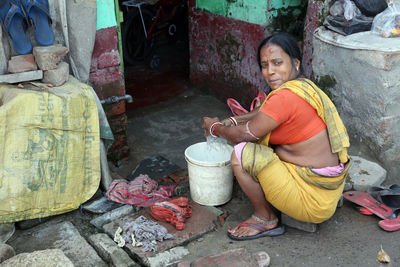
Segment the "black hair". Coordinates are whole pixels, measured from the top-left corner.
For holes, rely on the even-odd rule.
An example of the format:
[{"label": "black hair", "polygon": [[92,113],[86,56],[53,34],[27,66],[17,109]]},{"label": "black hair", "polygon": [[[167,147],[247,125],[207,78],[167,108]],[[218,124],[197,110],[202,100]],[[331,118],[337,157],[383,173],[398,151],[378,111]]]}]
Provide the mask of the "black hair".
[{"label": "black hair", "polygon": [[301,52],[296,40],[291,36],[289,34],[283,33],[279,33],[272,35],[263,40],[260,44],[257,51],[257,58],[260,69],[262,69],[261,62],[260,53],[261,55],[261,49],[268,44],[272,44],[280,46],[289,56],[291,59],[293,65],[295,59],[298,59],[300,63],[300,69],[299,73],[302,73],[302,57]]}]

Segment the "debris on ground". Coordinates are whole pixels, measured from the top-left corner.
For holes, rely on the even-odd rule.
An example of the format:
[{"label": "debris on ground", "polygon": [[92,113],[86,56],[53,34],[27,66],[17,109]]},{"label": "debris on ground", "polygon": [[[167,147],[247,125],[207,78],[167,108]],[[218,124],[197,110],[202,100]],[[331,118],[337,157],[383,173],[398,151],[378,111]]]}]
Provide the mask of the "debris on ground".
[{"label": "debris on ground", "polygon": [[384,263],[389,263],[390,261],[390,257],[383,249],[381,244],[381,249],[378,253],[377,258],[379,262]]}]

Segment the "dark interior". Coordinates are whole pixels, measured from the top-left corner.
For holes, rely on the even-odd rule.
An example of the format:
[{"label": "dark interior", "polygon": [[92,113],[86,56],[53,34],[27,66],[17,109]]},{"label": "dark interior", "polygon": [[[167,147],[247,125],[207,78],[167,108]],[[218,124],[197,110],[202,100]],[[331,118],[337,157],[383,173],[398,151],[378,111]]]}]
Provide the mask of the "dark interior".
[{"label": "dark interior", "polygon": [[[127,109],[131,110],[140,107],[158,103],[164,101],[181,93],[187,88],[189,79],[189,51],[188,28],[188,15],[187,0],[148,0],[146,1],[120,1],[120,7],[124,15],[124,21],[121,25],[122,38],[124,58],[124,69],[126,92],[133,97],[133,103],[127,103]],[[146,37],[143,25],[144,24],[146,28],[147,39]],[[152,5],[144,2],[157,2]]]}]

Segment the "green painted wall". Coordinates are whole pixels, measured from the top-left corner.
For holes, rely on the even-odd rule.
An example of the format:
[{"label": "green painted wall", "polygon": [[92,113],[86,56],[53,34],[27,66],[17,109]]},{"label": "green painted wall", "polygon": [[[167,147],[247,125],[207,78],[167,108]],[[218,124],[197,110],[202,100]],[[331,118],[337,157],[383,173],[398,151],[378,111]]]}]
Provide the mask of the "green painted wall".
[{"label": "green painted wall", "polygon": [[196,8],[200,9],[219,15],[229,17],[247,22],[261,25],[265,25],[271,22],[272,18],[278,15],[278,10],[285,8],[292,7],[296,7],[301,5],[301,0],[196,0]]},{"label": "green painted wall", "polygon": [[114,0],[97,0],[97,30],[112,27],[117,26],[117,23],[115,13]]}]

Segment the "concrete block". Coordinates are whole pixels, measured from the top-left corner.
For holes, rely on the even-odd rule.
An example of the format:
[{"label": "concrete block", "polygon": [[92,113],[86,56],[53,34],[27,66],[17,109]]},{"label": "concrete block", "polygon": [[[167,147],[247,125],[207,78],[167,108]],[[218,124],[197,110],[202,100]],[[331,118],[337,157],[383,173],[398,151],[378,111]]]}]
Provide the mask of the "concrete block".
[{"label": "concrete block", "polygon": [[60,86],[67,82],[69,78],[69,64],[65,62],[61,62],[56,69],[48,70],[44,71],[43,76],[42,82],[47,84],[51,84],[54,86]]},{"label": "concrete block", "polygon": [[0,224],[0,243],[4,243],[7,242],[8,238],[9,240],[15,232],[15,223],[6,223],[4,224]]},{"label": "concrete block", "polygon": [[38,46],[33,48],[33,54],[35,58],[37,64],[41,70],[49,70],[56,69],[59,62],[60,62],[61,58],[65,56],[68,52],[67,48],[60,45],[54,45],[50,46]]},{"label": "concrete block", "polygon": [[[235,249],[207,256],[196,260],[189,265],[196,267],[207,266],[217,266],[221,267],[242,266],[252,266],[265,267],[269,266],[270,262],[270,258],[268,254],[264,251],[257,252],[253,254],[249,253],[246,248],[238,248],[240,249]],[[177,266],[185,266],[183,262],[183,264]]]},{"label": "concrete block", "polygon": [[352,186],[353,189],[359,191],[367,191],[368,187],[375,186],[379,186],[385,181],[387,173],[385,169],[378,164],[367,160],[357,156],[351,156],[352,160],[352,164],[349,170],[349,174],[348,181]]},{"label": "concrete block", "polygon": [[11,73],[17,73],[29,71],[37,70],[37,65],[34,58],[33,54],[28,54],[26,55],[22,55],[11,57],[11,58],[8,63],[8,72]]},{"label": "concrete block", "polygon": [[0,265],[3,267],[13,267],[17,266],[22,267],[38,266],[55,267],[74,267],[74,265],[68,257],[64,254],[62,250],[58,249],[47,249],[45,250],[35,251],[31,253],[22,253],[15,256],[7,260]]},{"label": "concrete block", "polygon": [[338,202],[337,207],[340,208],[343,206],[344,201],[343,198],[344,200],[343,196],[342,194]]},{"label": "concrete block", "polygon": [[89,242],[95,249],[103,260],[115,267],[128,267],[141,266],[134,262],[123,249],[118,246],[107,234],[97,234],[89,236]]},{"label": "concrete block", "polygon": [[103,214],[111,211],[120,207],[124,206],[124,204],[119,203],[108,200],[107,197],[103,196],[87,204],[84,204],[82,208],[85,211],[96,214]]},{"label": "concrete block", "polygon": [[158,254],[156,256],[148,258],[148,265],[152,267],[161,267],[168,266],[171,264],[180,260],[185,256],[189,254],[189,252],[186,248],[179,246],[181,247],[176,247]]},{"label": "concrete block", "polygon": [[318,227],[318,225],[314,223],[311,223],[299,221],[283,213],[281,215],[281,220],[282,224],[286,225],[293,228],[307,232],[313,233],[317,231]]},{"label": "concrete block", "polygon": [[[71,222],[68,221],[58,222],[51,221],[33,228],[21,232],[15,237],[8,241],[8,244],[18,249],[19,252],[29,252],[37,250],[43,250],[51,248],[61,249],[64,254],[68,257],[75,266],[102,267],[107,267],[108,265],[102,260],[94,249],[80,234]],[[51,266],[53,265],[39,264],[35,266]],[[57,261],[48,261],[52,263]],[[66,266],[64,265],[56,265],[59,266]],[[49,256],[47,260],[51,259]]]},{"label": "concrete block", "polygon": [[191,263],[187,261],[182,261],[184,262],[179,262],[177,265],[177,267],[190,267],[191,265]]},{"label": "concrete block", "polygon": [[39,80],[43,78],[43,74],[42,70],[34,70],[36,71],[23,72],[19,73],[11,74],[0,75],[0,83],[7,83],[11,84],[24,82],[29,81]]},{"label": "concrete block", "polygon": [[0,263],[4,262],[6,260],[15,256],[15,252],[13,248],[10,246],[6,244],[1,244],[0,242]]},{"label": "concrete block", "polygon": [[128,205],[123,206],[115,209],[111,211],[104,214],[103,215],[91,220],[90,223],[96,227],[97,228],[101,230],[103,229],[102,226],[109,223],[114,220],[123,216],[125,216],[134,213],[135,211],[132,206]]}]

